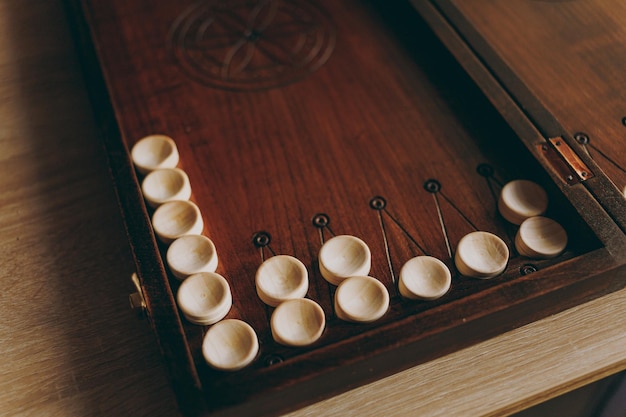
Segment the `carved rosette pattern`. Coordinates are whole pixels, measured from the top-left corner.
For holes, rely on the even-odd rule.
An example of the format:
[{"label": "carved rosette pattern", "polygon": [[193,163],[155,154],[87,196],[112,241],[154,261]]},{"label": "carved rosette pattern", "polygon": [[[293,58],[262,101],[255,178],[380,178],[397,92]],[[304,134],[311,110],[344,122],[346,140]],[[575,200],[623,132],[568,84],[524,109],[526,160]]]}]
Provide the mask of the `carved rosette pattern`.
[{"label": "carved rosette pattern", "polygon": [[210,87],[231,90],[262,90],[286,85],[302,79],[316,70],[326,62],[334,50],[336,34],[331,18],[324,10],[306,0],[207,0],[190,5],[174,22],[168,39],[170,51],[183,72],[196,81]]}]

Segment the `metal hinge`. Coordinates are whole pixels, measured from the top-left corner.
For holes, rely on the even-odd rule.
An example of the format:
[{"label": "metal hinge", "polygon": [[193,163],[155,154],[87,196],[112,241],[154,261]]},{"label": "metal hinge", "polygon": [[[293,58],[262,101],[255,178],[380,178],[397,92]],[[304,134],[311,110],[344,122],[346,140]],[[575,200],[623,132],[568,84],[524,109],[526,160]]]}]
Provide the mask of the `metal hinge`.
[{"label": "metal hinge", "polygon": [[548,138],[548,143],[538,145],[546,160],[550,162],[555,172],[561,177],[563,181],[571,185],[580,182],[582,182],[594,177],[594,174],[567,143],[562,137]]}]

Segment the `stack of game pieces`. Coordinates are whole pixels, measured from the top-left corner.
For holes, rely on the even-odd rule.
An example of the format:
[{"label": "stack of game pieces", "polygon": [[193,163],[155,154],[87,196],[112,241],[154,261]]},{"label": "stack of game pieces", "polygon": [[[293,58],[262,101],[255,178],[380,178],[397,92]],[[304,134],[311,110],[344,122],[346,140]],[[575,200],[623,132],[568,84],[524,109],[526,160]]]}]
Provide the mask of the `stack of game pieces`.
[{"label": "stack of game pieces", "polygon": [[186,319],[195,324],[204,325],[210,325],[215,323],[224,318],[229,311],[232,305],[232,297],[229,285],[225,278],[218,274],[213,272],[202,272],[188,277],[183,281],[178,290],[177,297],[178,306]]},{"label": "stack of game pieces", "polygon": [[555,257],[562,253],[566,248],[568,240],[567,233],[559,223],[552,219],[542,216],[548,209],[548,196],[544,189],[536,183],[526,180],[515,180],[508,183],[503,187],[499,197],[498,208],[502,216],[512,223],[520,226],[515,236],[515,248],[520,255],[536,259],[543,259]]},{"label": "stack of game pieces", "polygon": [[515,239],[515,245],[519,254],[530,258],[542,259],[555,257],[559,255],[565,250],[568,240],[567,233],[561,225],[552,219],[540,216],[536,216],[526,219],[521,225]]}]

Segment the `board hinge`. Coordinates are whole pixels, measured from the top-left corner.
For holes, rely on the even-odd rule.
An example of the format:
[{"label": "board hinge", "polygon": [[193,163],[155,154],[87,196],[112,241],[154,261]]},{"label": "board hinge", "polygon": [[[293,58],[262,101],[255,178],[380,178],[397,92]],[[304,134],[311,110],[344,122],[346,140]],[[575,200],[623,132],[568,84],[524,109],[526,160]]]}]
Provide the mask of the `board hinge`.
[{"label": "board hinge", "polygon": [[577,183],[582,182],[594,177],[594,174],[562,137],[548,138],[548,142],[538,145],[539,149],[545,158],[551,165],[553,169],[563,181],[571,185]]}]

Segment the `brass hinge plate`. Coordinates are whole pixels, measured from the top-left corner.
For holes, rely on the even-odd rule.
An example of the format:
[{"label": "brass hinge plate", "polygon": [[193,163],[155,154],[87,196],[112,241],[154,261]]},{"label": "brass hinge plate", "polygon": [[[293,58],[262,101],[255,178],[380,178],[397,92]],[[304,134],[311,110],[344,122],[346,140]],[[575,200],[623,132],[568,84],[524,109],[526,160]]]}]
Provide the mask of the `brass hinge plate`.
[{"label": "brass hinge plate", "polygon": [[561,177],[563,181],[571,185],[577,183],[582,182],[594,177],[593,173],[568,144],[560,137],[548,138],[549,145],[545,144],[538,145],[546,160],[550,162],[555,172]]}]

